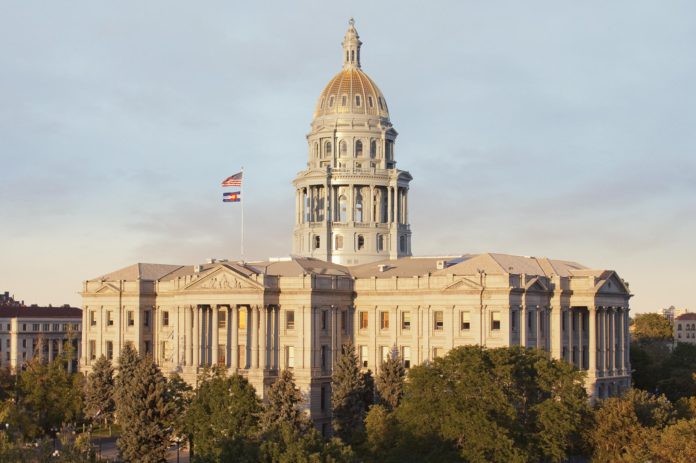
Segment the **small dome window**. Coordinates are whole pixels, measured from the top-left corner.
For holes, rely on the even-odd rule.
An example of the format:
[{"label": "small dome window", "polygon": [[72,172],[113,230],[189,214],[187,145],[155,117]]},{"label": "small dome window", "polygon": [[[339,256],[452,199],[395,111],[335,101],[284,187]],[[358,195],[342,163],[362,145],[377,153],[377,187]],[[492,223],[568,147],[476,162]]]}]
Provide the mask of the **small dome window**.
[{"label": "small dome window", "polygon": [[368,95],[368,106],[373,109],[374,105],[372,96]]},{"label": "small dome window", "polygon": [[355,95],[355,103],[357,107],[360,107],[361,105],[361,95],[357,94],[359,95]]},{"label": "small dome window", "polygon": [[377,148],[377,144],[376,140],[372,140],[370,144],[370,156],[371,158],[375,158],[376,156]]},{"label": "small dome window", "polygon": [[333,107],[334,105],[334,96],[331,96],[329,99],[329,107]]},{"label": "small dome window", "polygon": [[363,145],[361,141],[359,140],[357,140],[355,146],[355,157],[361,157],[363,154]]},{"label": "small dome window", "polygon": [[344,95],[342,97],[342,106],[344,106],[344,108],[347,104],[347,97],[348,96]]},{"label": "small dome window", "polygon": [[378,97],[378,102],[380,111],[381,110],[383,110],[382,98],[380,97]]}]

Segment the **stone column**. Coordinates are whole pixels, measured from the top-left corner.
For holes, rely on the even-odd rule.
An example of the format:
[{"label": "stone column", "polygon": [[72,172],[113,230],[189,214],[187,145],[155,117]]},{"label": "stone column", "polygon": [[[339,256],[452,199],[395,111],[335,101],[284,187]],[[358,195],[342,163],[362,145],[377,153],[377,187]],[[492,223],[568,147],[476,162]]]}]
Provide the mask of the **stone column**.
[{"label": "stone column", "polygon": [[266,305],[262,305],[259,309],[260,320],[259,327],[260,334],[259,339],[259,345],[260,359],[259,357],[260,368],[266,370],[268,367],[268,309]]},{"label": "stone column", "polygon": [[[89,305],[82,312],[82,329],[81,331],[82,345],[85,349],[82,356],[81,363],[84,365],[88,365],[90,362],[88,348],[88,331],[92,328],[89,323]],[[119,312],[123,309],[119,306]]]},{"label": "stone column", "polygon": [[624,363],[625,369],[624,374],[630,375],[631,370],[630,357],[630,343],[629,320],[629,307],[625,307],[624,310]]},{"label": "stone column", "polygon": [[196,367],[200,366],[201,354],[201,347],[200,343],[201,339],[201,311],[200,307],[196,306],[195,308],[192,308],[194,317],[193,335],[192,352],[193,360],[192,364]]},{"label": "stone column", "polygon": [[387,186],[387,201],[388,205],[387,212],[387,223],[391,223],[392,222],[391,217],[392,219],[392,190],[391,186]]},{"label": "stone column", "polygon": [[219,348],[219,307],[216,305],[211,305],[212,319],[211,323],[212,327],[211,358],[213,366],[218,364],[219,358],[218,352]]},{"label": "stone column", "polygon": [[609,306],[607,315],[608,317],[608,340],[607,338],[608,346],[608,365],[609,375],[613,376],[615,373],[615,348],[614,350],[615,337],[614,308]]},{"label": "stone column", "polygon": [[527,344],[527,312],[526,305],[522,305],[519,312],[520,314],[520,340],[519,345],[526,348]]},{"label": "stone column", "polygon": [[259,369],[259,309],[258,305],[252,307],[251,312],[251,331],[251,360],[250,364],[252,369]]},{"label": "stone column", "polygon": [[191,328],[192,326],[190,308],[188,307],[184,307],[184,325],[183,329],[184,337],[184,364],[189,367],[192,363],[191,358]]},{"label": "stone column", "polygon": [[570,364],[574,364],[573,357],[573,337],[574,329],[573,331],[574,323],[574,316],[573,312],[572,307],[568,307],[566,312],[567,314],[567,344],[568,361]]},{"label": "stone column", "polygon": [[340,344],[338,341],[338,335],[337,310],[338,310],[335,306],[331,306],[330,314],[331,342],[331,362],[329,366],[331,370],[333,370],[333,366],[337,360],[339,354],[338,349],[340,349]]},{"label": "stone column", "polygon": [[596,377],[597,363],[597,344],[596,340],[597,335],[596,322],[597,314],[594,306],[590,306],[588,309],[588,329],[589,333],[588,338],[588,357],[589,355],[588,364],[588,375],[591,377]]},{"label": "stone column", "polygon": [[576,311],[578,320],[576,325],[578,329],[577,333],[578,351],[578,368],[582,370],[584,367],[583,357],[584,339],[584,329],[583,331],[584,323],[584,314],[581,308]]},{"label": "stone column", "polygon": [[230,307],[231,316],[230,321],[231,325],[230,332],[230,344],[231,342],[230,359],[232,372],[235,373],[238,368],[240,368],[239,361],[239,330],[238,326],[239,322],[239,309],[235,304]]},{"label": "stone column", "polygon": [[624,310],[622,306],[617,309],[617,324],[619,328],[618,337],[618,357],[617,362],[618,366],[619,374],[623,374],[624,372],[624,321]]},{"label": "stone column", "polygon": [[537,306],[535,310],[535,332],[536,348],[539,349],[541,348],[541,323],[542,311],[540,306]]}]

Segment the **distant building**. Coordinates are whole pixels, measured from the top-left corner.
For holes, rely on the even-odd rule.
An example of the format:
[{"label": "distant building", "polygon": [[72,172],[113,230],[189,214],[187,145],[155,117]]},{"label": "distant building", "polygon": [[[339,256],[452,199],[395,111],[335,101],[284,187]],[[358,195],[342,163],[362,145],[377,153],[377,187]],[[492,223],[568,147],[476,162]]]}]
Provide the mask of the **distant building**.
[{"label": "distant building", "polygon": [[684,313],[675,317],[673,326],[674,338],[676,342],[696,344],[696,313]]},{"label": "distant building", "polygon": [[331,373],[344,344],[354,343],[361,366],[375,372],[395,345],[406,368],[443,356],[456,346],[477,345],[489,347],[520,346],[546,350],[552,358],[563,360],[587,373],[586,387],[592,399],[616,395],[631,386],[628,326],[630,292],[627,283],[612,269],[592,269],[571,261],[490,253],[413,258],[408,209],[411,174],[396,167],[395,144],[396,136],[384,95],[360,67],[360,40],[352,22],[343,42],[343,68],[321,92],[307,140],[309,154],[305,169],[295,177],[295,209],[292,257],[255,262],[212,261],[197,265],[136,264],[83,282],[83,367],[88,370],[100,355],[115,359],[128,342],[143,353],[152,355],[166,372],[176,371],[193,384],[202,368],[217,365],[248,378],[262,397],[282,369],[292,369],[316,425],[328,432],[331,418]]},{"label": "distant building", "polygon": [[52,360],[62,353],[67,343],[71,345],[74,352],[74,358],[68,365],[69,371],[78,371],[78,360],[81,354],[81,335],[82,309],[68,306],[53,307],[26,306],[10,297],[6,291],[0,298],[0,367],[19,368],[26,362],[39,355],[48,360]]},{"label": "distant building", "polygon": [[673,305],[668,308],[662,309],[662,315],[666,318],[673,324],[675,320],[675,318],[683,314],[688,313],[688,309],[684,308],[675,308]]}]

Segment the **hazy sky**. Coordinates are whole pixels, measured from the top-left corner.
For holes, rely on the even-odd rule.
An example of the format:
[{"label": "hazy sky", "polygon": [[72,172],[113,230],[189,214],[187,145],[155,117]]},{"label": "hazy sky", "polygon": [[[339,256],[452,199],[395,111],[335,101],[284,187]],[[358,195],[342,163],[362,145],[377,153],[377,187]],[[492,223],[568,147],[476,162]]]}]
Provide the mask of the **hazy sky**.
[{"label": "hazy sky", "polygon": [[334,2],[0,1],[0,288],[29,303],[80,304],[80,282],[136,262],[196,264],[208,257],[239,258],[239,205],[222,204],[220,181],[245,166],[246,257],[250,259],[289,255],[295,195],[290,180],[306,165],[306,137],[318,94],[341,66],[341,41],[351,15],[362,38],[362,66],[384,92],[398,136],[396,150],[397,165],[413,174],[410,208],[414,254],[498,252],[575,260],[591,267],[616,269],[631,285],[633,311],[655,310],[672,304],[696,310],[694,286],[696,254],[696,7],[695,1],[568,1]]}]

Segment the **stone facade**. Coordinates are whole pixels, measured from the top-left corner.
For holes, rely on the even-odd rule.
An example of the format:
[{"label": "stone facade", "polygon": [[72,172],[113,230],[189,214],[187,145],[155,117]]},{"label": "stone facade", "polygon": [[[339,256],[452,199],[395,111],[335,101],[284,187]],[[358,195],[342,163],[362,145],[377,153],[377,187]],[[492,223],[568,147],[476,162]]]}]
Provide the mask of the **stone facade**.
[{"label": "stone facade", "polygon": [[673,324],[673,337],[675,342],[682,343],[696,344],[696,313],[689,313],[685,311],[681,315],[675,316]]},{"label": "stone facade", "polygon": [[587,372],[587,389],[593,398],[610,396],[630,386],[628,319],[630,293],[627,284],[612,270],[590,269],[574,262],[499,254],[411,257],[411,233],[408,221],[408,191],[411,175],[395,168],[394,143],[396,137],[383,95],[360,67],[360,42],[352,22],[343,43],[343,69],[324,89],[317,104],[310,134],[308,167],[295,178],[296,214],[292,257],[258,262],[211,261],[200,265],[137,264],[83,283],[82,294],[84,304],[83,365],[87,370],[100,354],[115,359],[126,342],[133,343],[140,351],[152,355],[166,372],[179,372],[193,384],[201,368],[217,364],[248,378],[262,396],[281,370],[290,367],[307,399],[306,405],[320,429],[330,427],[330,373],[344,343],[354,343],[363,368],[376,371],[388,351],[396,345],[407,368],[445,354],[451,348],[472,343],[492,347],[519,345],[546,350],[552,358],[562,359]]}]

